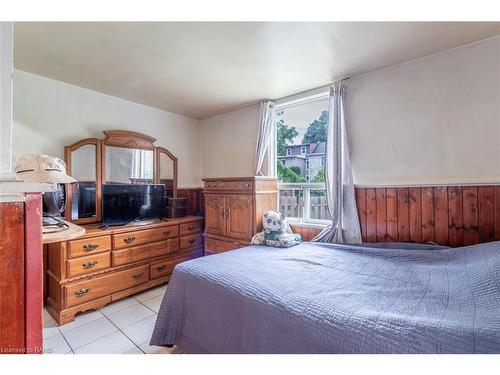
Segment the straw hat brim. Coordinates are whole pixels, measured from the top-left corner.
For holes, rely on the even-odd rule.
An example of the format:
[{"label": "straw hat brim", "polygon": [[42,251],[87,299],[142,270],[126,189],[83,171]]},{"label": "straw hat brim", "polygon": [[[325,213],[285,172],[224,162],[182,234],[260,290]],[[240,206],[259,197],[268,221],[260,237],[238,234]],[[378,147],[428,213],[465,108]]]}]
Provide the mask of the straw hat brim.
[{"label": "straw hat brim", "polygon": [[18,173],[17,176],[21,179],[26,182],[54,183],[73,183],[78,182],[74,178],[64,173],[56,171],[37,172],[33,171]]}]

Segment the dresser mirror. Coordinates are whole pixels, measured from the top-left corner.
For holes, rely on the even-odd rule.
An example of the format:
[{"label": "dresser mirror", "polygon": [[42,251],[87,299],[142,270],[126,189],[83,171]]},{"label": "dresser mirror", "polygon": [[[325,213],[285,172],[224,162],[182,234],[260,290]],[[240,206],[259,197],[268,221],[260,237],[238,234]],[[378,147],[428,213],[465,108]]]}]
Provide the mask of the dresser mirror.
[{"label": "dresser mirror", "polygon": [[165,191],[167,197],[173,197],[177,195],[177,188],[176,184],[177,178],[177,158],[174,156],[167,150],[161,147],[157,147],[158,155],[158,173],[159,183],[165,185]]},{"label": "dresser mirror", "polygon": [[150,184],[154,183],[154,150],[148,150],[111,146],[106,146],[105,149],[105,183],[120,184]]},{"label": "dresser mirror", "polygon": [[76,183],[67,185],[67,202],[65,214],[65,218],[76,223],[88,223],[100,220],[101,173],[101,140],[94,138],[89,138],[78,142],[72,145],[65,147],[65,156],[68,173],[76,179]]},{"label": "dresser mirror", "polygon": [[165,184],[165,196],[174,198],[177,194],[177,158],[165,148],[153,145],[156,139],[147,135],[130,131],[106,130],[104,139],[91,138],[82,140],[72,145],[65,147],[65,160],[67,165],[68,173],[76,179],[77,183],[67,185],[67,204],[65,212],[65,219],[79,224],[101,222],[102,184]]}]

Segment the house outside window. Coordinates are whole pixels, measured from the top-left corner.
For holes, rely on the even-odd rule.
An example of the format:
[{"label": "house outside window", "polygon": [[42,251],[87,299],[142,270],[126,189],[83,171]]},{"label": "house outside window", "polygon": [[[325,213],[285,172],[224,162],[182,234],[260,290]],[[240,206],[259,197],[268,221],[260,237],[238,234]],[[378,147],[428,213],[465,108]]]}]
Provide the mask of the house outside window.
[{"label": "house outside window", "polygon": [[328,93],[323,93],[318,95],[287,103],[278,103],[277,108],[276,138],[277,162],[277,171],[279,182],[279,209],[291,223],[318,224],[326,224],[330,222],[331,218],[328,211],[326,197],[324,161],[326,153],[326,128],[328,120]]}]

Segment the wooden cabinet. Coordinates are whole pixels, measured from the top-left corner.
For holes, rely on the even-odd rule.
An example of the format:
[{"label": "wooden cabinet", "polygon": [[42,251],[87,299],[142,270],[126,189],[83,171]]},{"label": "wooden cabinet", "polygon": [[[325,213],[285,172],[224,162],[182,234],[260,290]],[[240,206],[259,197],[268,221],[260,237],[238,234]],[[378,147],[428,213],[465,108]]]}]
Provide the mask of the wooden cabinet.
[{"label": "wooden cabinet", "polygon": [[204,179],[205,217],[205,254],[208,255],[220,252],[232,250],[249,244],[253,235],[261,229],[261,220],[264,213],[270,210],[277,210],[278,195],[277,182],[276,178],[262,177],[247,177],[245,178],[216,178]]},{"label": "wooden cabinet", "polygon": [[226,199],[225,195],[219,194],[205,194],[205,229],[206,233],[214,234],[224,236],[226,235],[226,222],[225,213]]},{"label": "wooden cabinet", "polygon": [[156,221],[151,224],[102,229],[97,224],[85,225],[86,234],[80,239],[50,244],[48,250],[48,288],[47,309],[59,324],[64,324],[72,321],[78,312],[99,308],[109,303],[168,281],[176,264],[203,255],[203,217],[189,216],[185,218],[163,221]]}]

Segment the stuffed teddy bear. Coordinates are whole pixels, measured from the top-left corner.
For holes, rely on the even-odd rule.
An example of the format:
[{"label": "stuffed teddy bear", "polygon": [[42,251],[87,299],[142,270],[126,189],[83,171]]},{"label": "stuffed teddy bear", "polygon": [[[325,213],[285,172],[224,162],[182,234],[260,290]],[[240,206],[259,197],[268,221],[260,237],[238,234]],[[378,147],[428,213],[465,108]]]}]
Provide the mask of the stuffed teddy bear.
[{"label": "stuffed teddy bear", "polygon": [[263,231],[255,235],[252,239],[252,244],[272,246],[275,247],[289,247],[294,246],[302,242],[301,236],[293,233],[285,218],[280,212],[268,211],[262,218]]}]

